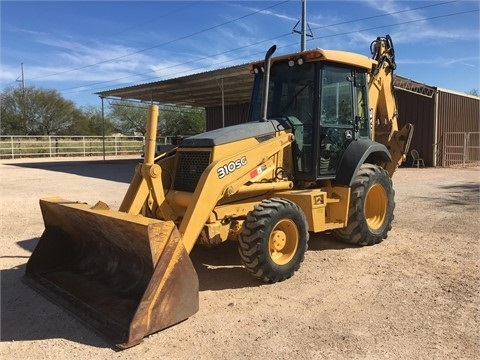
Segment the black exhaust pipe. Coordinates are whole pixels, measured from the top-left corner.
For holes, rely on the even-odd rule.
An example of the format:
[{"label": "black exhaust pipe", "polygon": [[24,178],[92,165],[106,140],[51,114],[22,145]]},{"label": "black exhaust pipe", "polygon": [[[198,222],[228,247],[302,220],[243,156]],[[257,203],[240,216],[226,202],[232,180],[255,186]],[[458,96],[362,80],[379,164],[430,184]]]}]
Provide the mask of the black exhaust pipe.
[{"label": "black exhaust pipe", "polygon": [[261,121],[263,122],[267,121],[267,106],[268,102],[269,84],[270,74],[271,58],[276,49],[276,45],[273,45],[267,52],[265,56],[264,69],[264,80],[263,84],[262,105],[262,117]]}]

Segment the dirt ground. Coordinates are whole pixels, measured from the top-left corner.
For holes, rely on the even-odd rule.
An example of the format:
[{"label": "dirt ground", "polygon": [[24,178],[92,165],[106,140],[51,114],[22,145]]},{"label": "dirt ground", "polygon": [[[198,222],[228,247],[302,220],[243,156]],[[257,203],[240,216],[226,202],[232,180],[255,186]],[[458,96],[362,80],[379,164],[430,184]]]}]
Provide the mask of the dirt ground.
[{"label": "dirt ground", "polygon": [[197,248],[190,254],[200,280],[200,310],[184,322],[148,337],[138,346],[119,352],[106,340],[20,281],[27,261],[44,229],[38,203],[38,198],[53,195],[94,204],[101,199],[117,209],[139,159],[109,159],[105,161],[79,161],[5,160],[0,162],[1,209],[0,246],[1,286],[1,329],[0,358],[5,359],[322,359],[476,359],[480,353],[479,239],[480,205],[479,191],[480,168],[432,168],[422,169],[400,168],[393,178],[396,195],[395,220],[388,239],[381,244],[369,247],[350,246],[334,241],[329,234],[312,234],[305,260],[298,272],[288,281],[270,285],[256,281],[242,268],[235,243],[228,243],[213,249]]}]

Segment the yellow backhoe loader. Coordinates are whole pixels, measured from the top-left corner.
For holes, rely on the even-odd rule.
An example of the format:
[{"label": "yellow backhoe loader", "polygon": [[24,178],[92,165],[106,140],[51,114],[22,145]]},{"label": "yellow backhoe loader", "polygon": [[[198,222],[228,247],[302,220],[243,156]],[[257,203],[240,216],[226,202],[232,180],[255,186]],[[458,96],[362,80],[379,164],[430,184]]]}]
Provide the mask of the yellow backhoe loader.
[{"label": "yellow backhoe loader", "polygon": [[395,203],[391,177],[407,153],[413,129],[409,124],[399,130],[392,80],[395,66],[394,49],[389,35],[373,40],[371,47],[372,57],[347,52],[317,49],[273,58],[275,46],[269,49],[264,60],[249,65],[254,78],[249,120],[244,124],[218,129],[186,138],[177,148],[154,159],[158,108],[152,105],[149,110],[144,161],[136,167],[133,179],[119,209],[114,211],[101,201],[93,206],[56,197],[39,200],[46,228],[26,267],[25,280],[43,294],[51,298],[91,325],[121,348],[137,345],[146,336],[185,320],[198,311],[198,278],[189,256],[195,244],[216,245],[228,240],[238,240],[241,262],[253,276],[265,282],[279,282],[291,277],[303,261],[310,233],[330,231],[341,240],[361,245],[372,245],[385,239],[392,225]]}]

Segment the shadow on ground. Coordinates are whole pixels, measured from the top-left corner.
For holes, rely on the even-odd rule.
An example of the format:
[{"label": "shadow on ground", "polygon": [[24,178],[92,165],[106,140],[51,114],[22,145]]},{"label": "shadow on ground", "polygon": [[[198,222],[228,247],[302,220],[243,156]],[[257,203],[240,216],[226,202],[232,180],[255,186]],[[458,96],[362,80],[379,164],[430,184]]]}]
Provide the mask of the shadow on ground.
[{"label": "shadow on ground", "polygon": [[110,348],[114,349],[112,345],[59,307],[48,301],[21,281],[25,271],[25,263],[23,265],[2,271],[1,291],[2,295],[1,320],[1,341],[6,342],[58,339],[66,339],[75,342],[101,348]]},{"label": "shadow on ground", "polygon": [[133,177],[136,165],[142,162],[144,160],[139,157],[138,159],[123,159],[105,160],[77,161],[73,160],[69,161],[54,161],[17,163],[5,164],[7,166],[11,166],[59,172],[100,179],[126,183],[130,183]]},{"label": "shadow on ground", "polygon": [[429,197],[418,197],[419,199],[423,199],[423,201],[432,203],[432,206],[446,207],[455,206],[460,206],[474,211],[480,206],[480,184],[477,182],[464,182],[462,183],[457,183],[438,186],[437,196]]},{"label": "shadow on ground", "polygon": [[[2,295],[1,321],[1,341],[28,341],[61,338],[95,347],[116,349],[113,345],[60,307],[46,300],[22,281],[26,267],[25,263],[23,265],[2,271],[1,291]],[[190,257],[199,277],[200,291],[217,291],[227,289],[244,288],[268,285],[263,282],[253,278],[243,267],[238,254],[236,242],[228,242],[215,247],[196,246],[191,253]],[[337,250],[347,249],[353,246],[337,242],[329,234],[312,234],[309,247],[310,251]],[[16,243],[22,248],[32,252],[38,242],[38,237],[21,241]]]},{"label": "shadow on ground", "polygon": [[444,205],[462,205],[467,206],[478,207],[480,198],[480,183],[469,183],[460,183],[441,186],[440,185],[440,189],[446,191],[446,196],[437,200]]}]

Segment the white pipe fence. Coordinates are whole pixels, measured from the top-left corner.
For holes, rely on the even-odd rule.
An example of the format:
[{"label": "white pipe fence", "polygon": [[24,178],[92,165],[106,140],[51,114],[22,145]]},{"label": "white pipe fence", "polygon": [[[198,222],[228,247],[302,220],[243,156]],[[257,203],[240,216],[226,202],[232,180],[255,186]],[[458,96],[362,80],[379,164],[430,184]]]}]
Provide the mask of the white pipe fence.
[{"label": "white pipe fence", "polygon": [[[145,140],[143,136],[103,136],[8,136],[2,135],[0,138],[0,159],[8,159],[40,157],[62,157],[112,155],[110,156],[142,154],[144,146]],[[157,145],[167,145],[172,143],[172,137],[161,137],[157,139]]]}]

